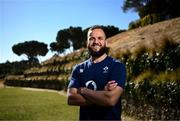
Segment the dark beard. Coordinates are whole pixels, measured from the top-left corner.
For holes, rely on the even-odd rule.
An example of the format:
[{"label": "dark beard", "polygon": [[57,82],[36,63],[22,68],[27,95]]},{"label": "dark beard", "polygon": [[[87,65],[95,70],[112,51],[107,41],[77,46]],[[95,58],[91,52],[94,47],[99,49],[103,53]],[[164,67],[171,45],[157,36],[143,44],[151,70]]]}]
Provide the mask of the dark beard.
[{"label": "dark beard", "polygon": [[88,47],[88,51],[90,56],[95,57],[99,57],[106,53],[107,55],[109,51],[109,48],[107,47],[103,47],[97,52],[93,51],[90,47]]}]

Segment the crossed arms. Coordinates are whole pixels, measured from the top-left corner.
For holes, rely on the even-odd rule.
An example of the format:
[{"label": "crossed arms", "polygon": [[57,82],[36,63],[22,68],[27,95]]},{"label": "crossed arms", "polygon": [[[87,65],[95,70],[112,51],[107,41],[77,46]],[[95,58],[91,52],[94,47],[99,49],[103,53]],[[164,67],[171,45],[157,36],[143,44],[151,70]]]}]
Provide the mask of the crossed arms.
[{"label": "crossed arms", "polygon": [[79,89],[75,88],[69,88],[67,92],[68,99],[68,103],[69,105],[84,106],[88,105],[95,104],[103,106],[113,106],[118,102],[119,98],[122,94],[123,90],[123,88],[119,86],[117,86],[117,83],[113,80],[111,81],[109,81],[104,88],[104,90],[100,91],[96,91],[83,87]]}]

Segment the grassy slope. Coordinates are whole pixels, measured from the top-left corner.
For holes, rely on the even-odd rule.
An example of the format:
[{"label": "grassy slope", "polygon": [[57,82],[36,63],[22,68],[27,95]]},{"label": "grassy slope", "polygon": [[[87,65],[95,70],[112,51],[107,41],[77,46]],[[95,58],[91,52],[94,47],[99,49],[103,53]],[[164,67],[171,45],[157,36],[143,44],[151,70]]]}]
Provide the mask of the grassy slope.
[{"label": "grassy slope", "polygon": [[2,88],[4,89],[0,89],[0,120],[77,120],[78,118],[78,107],[73,106],[69,106],[67,105],[65,96],[62,96],[57,93],[47,92],[38,91],[34,92],[34,91],[23,90],[20,88]]},{"label": "grassy slope", "polygon": [[143,45],[143,44],[149,46],[151,49],[151,46],[155,44],[159,44],[158,41],[164,37],[169,37],[176,41],[180,43],[180,17],[170,20],[164,21],[150,25],[148,25],[144,27],[130,30],[116,35],[110,38],[108,38],[108,45],[111,49],[111,51],[114,55],[115,54],[121,51],[125,51],[127,49],[131,51],[131,52],[137,47]]}]

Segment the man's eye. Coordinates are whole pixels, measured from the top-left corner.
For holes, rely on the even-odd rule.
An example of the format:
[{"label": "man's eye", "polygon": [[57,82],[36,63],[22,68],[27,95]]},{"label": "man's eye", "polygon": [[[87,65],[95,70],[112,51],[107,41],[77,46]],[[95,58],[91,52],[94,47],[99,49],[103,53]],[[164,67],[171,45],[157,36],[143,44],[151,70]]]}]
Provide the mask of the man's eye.
[{"label": "man's eye", "polygon": [[98,37],[99,40],[103,40],[103,38],[102,37]]},{"label": "man's eye", "polygon": [[89,38],[90,41],[94,40],[94,38]]}]

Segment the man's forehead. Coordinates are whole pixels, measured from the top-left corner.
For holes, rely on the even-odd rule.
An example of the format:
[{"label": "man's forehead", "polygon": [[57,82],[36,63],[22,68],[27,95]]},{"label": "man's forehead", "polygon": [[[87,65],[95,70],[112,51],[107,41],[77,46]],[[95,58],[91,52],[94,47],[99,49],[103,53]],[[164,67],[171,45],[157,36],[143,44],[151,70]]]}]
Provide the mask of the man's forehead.
[{"label": "man's forehead", "polygon": [[91,35],[95,32],[98,34],[102,35],[103,34],[104,36],[104,31],[101,29],[92,29],[94,30],[89,30],[88,35],[91,36],[93,36]]}]

